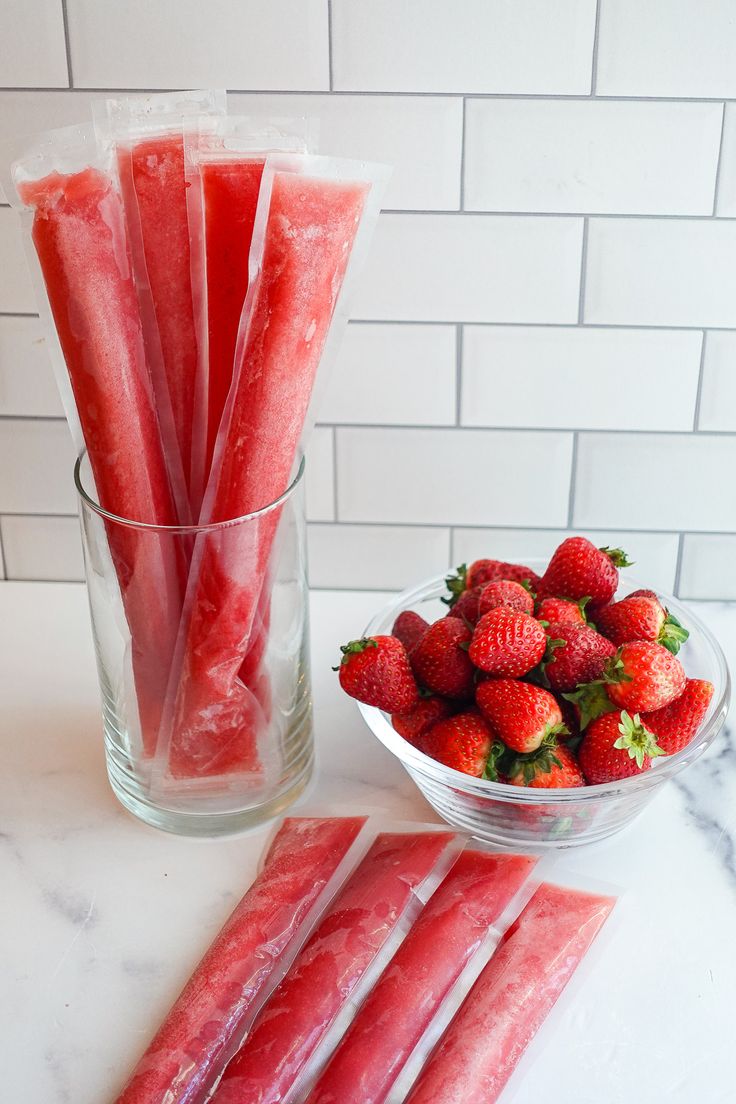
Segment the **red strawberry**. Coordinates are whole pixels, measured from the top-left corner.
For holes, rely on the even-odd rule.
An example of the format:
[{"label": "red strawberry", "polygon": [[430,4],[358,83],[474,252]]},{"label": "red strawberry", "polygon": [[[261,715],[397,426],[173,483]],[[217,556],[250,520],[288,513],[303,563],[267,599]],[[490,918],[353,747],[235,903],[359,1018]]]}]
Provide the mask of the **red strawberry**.
[{"label": "red strawberry", "polygon": [[598,630],[617,645],[639,640],[659,642],[675,655],[689,635],[688,631],[664,608],[656,596],[642,594],[631,595],[600,610],[597,616]]},{"label": "red strawberry", "polygon": [[604,675],[608,697],[618,708],[638,712],[650,712],[663,708],[680,695],[685,687],[686,677],[680,661],[660,644],[651,642],[634,642],[625,644],[619,649],[615,661],[610,661]]},{"label": "red strawberry", "polygon": [[533,752],[545,741],[553,740],[559,734],[566,734],[559,705],[552,694],[544,688],[511,679],[490,679],[478,686],[476,693],[476,703],[494,732],[508,748],[521,753]]},{"label": "red strawberry", "polygon": [[521,756],[514,760],[509,770],[508,780],[511,785],[546,789],[571,788],[585,785],[585,780],[573,753],[566,747],[548,747],[542,746],[535,752],[527,756]]},{"label": "red strawberry", "polygon": [[529,584],[532,589],[536,589],[540,577],[527,566],[489,559],[480,559],[473,562],[467,570],[467,587],[486,584],[491,581],[506,580]]},{"label": "red strawberry", "polygon": [[394,714],[390,720],[397,733],[409,742],[417,745],[421,738],[433,724],[453,714],[453,706],[451,702],[438,696],[433,696],[421,699],[410,712],[401,714]]},{"label": "red strawberry", "polygon": [[418,701],[418,691],[405,649],[402,643],[394,637],[382,635],[353,641],[340,648],[343,655],[338,671],[340,684],[346,693],[360,701],[389,713],[405,713],[414,708]]},{"label": "red strawberry", "polygon": [[399,639],[409,653],[424,634],[429,626],[428,622],[419,614],[411,610],[404,610],[397,616],[392,629],[392,635]]},{"label": "red strawberry", "polygon": [[434,724],[421,739],[421,750],[434,759],[453,769],[478,777],[483,776],[493,743],[493,737],[486,723],[477,711],[460,713]]},{"label": "red strawberry", "polygon": [[548,597],[539,602],[536,615],[537,619],[546,621],[550,623],[571,623],[587,625],[587,620],[584,610],[587,599],[582,599],[577,602],[562,598]]},{"label": "red strawberry", "polygon": [[573,691],[579,684],[588,683],[601,677],[607,660],[615,654],[615,647],[605,638],[588,625],[582,625],[569,622],[549,624],[547,630],[551,646],[557,641],[563,641],[558,646],[550,647],[551,657],[545,662],[544,671],[551,687],[557,691]]},{"label": "red strawberry", "polygon": [[650,767],[652,757],[663,754],[654,737],[642,723],[639,714],[632,716],[625,711],[616,711],[599,717],[592,721],[579,749],[578,760],[588,784],[598,784],[625,778],[642,772]]},{"label": "red strawberry", "polygon": [[654,591],[647,589],[639,589],[629,593],[626,597],[642,597],[653,598],[659,600],[657,595]]},{"label": "red strawberry", "polygon": [[656,711],[643,714],[641,718],[643,724],[653,733],[664,753],[668,755],[675,754],[688,745],[695,737],[705,717],[714,692],[713,684],[704,680],[688,679],[682,693],[671,703]]},{"label": "red strawberry", "polygon": [[474,631],[469,651],[470,658],[475,665],[488,673],[516,678],[525,674],[538,664],[544,655],[546,644],[546,636],[543,627],[530,615],[504,607],[498,607],[485,614],[479,621]]},{"label": "red strawberry", "polygon": [[534,601],[530,593],[519,583],[508,580],[498,580],[486,584],[480,591],[478,610],[480,616],[495,608],[503,606],[532,615],[534,611]]},{"label": "red strawberry", "polygon": [[462,593],[448,612],[447,616],[458,618],[474,626],[478,620],[479,614],[479,599],[482,587],[476,587]]},{"label": "red strawberry", "polygon": [[474,689],[474,670],[468,654],[468,644],[472,637],[472,630],[459,619],[446,617],[431,625],[411,653],[411,665],[418,682],[427,689],[448,697],[460,699],[472,698]]},{"label": "red strawberry", "polygon": [[618,585],[618,568],[628,566],[630,562],[621,549],[597,548],[584,537],[571,537],[562,542],[553,555],[540,583],[539,591],[542,596],[564,597],[576,600],[586,597],[590,598],[591,610],[596,610],[612,601]]}]

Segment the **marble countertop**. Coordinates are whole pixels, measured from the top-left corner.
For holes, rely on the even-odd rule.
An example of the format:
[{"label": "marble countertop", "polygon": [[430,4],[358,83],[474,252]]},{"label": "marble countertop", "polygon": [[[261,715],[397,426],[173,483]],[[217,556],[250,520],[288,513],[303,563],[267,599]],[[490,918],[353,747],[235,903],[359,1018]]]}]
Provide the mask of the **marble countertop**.
[{"label": "marble countertop", "polygon": [[[2,583],[0,592],[0,1056],[4,1100],[27,1104],[108,1104],[194,965],[253,876],[268,828],[221,841],[192,841],[157,832],[137,822],[116,805],[105,776],[97,690],[84,587],[74,584]],[[728,728],[699,763],[660,794],[629,830],[603,843],[566,853],[561,864],[625,889],[618,923],[586,982],[534,1045],[534,1060],[507,1099],[518,1104],[716,1104],[734,1100],[731,1043],[736,978],[736,740]],[[352,804],[379,807],[409,820],[437,819],[395,760],[365,729],[352,703],[338,692],[332,671],[337,642],[355,636],[384,598],[380,595],[322,592],[311,596],[319,776],[300,804],[329,811]],[[736,610],[729,605],[701,604],[699,609],[736,665]]]}]

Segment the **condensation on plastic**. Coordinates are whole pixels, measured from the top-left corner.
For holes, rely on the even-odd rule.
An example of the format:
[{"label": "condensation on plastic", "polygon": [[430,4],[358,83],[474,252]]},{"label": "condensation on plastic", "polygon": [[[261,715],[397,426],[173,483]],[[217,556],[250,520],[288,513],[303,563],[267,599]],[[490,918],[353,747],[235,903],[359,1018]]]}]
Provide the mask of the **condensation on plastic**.
[{"label": "condensation on plastic", "polygon": [[[404,1067],[421,1046],[424,1037],[447,995],[476,956],[483,963],[531,896],[540,881],[540,863],[537,855],[494,852],[483,843],[470,842],[425,906],[415,924],[362,1003],[353,997],[299,1080],[292,1100],[312,1104],[339,1104],[353,1091],[363,1104],[384,1104]],[[550,869],[544,860],[541,869]]]},{"label": "condensation on plastic", "polygon": [[[542,1026],[558,1013],[560,997],[574,974],[578,983],[594,961],[589,950],[616,905],[618,891],[572,875],[561,875],[562,884],[543,882],[482,964],[472,962],[446,1001],[388,1098],[388,1104],[476,1104],[494,1104],[504,1093],[510,1077],[516,1087],[534,1055],[525,1053]],[[546,905],[558,911],[553,923],[544,913]],[[506,1009],[498,1007],[509,1000],[509,983],[513,1002]],[[564,917],[568,918],[568,931],[564,931]],[[499,1014],[505,1012],[505,1024]]]},{"label": "condensation on plastic", "polygon": [[[180,524],[196,523],[201,499],[201,487],[196,487],[193,469],[193,401],[199,374],[194,326],[184,172],[184,146],[186,135],[225,114],[225,92],[205,90],[109,98],[92,105],[99,142],[114,148],[156,401],[177,500]],[[161,195],[146,219],[141,211],[147,202],[135,169],[136,152],[143,148],[148,151],[144,161],[149,180],[158,172]],[[164,240],[155,241],[160,232]]]},{"label": "condensation on plastic", "polygon": [[[199,117],[184,129],[184,167],[187,186],[186,198],[190,243],[191,278],[195,329],[198,353],[198,368],[193,405],[192,458],[192,493],[200,502],[208,476],[213,437],[217,429],[212,423],[211,408],[210,343],[212,331],[209,315],[207,248],[207,214],[205,174],[221,168],[232,174],[255,163],[263,167],[268,154],[278,151],[298,153],[316,152],[319,127],[317,120],[305,117],[278,117],[270,118],[226,115],[208,118]],[[252,225],[243,227],[249,221],[241,210],[230,231],[220,262],[232,261],[232,251],[242,246],[245,283],[241,297],[238,293],[237,265],[229,275],[229,288],[238,299],[232,334],[233,355],[240,314],[245,300]],[[220,346],[229,344],[229,336],[221,333],[217,335]],[[216,404],[222,410],[227,393],[227,386],[221,401]],[[228,372],[232,377],[232,355]]]},{"label": "condensation on plastic", "polygon": [[352,995],[368,991],[457,857],[466,840],[442,826],[404,826],[404,832],[380,831],[364,858],[323,915],[285,979],[259,1013],[244,1044],[227,1069],[211,1100],[216,1104],[288,1104],[297,1098],[299,1075]]},{"label": "condensation on plastic", "polygon": [[[349,297],[380,209],[381,196],[388,173],[386,167],[322,157],[276,154],[268,156],[261,184],[250,255],[249,284],[238,335],[234,375],[219,432],[200,521],[225,521],[263,508],[284,492],[296,450],[302,451],[313,421],[313,373],[322,376],[334,357],[347,314]],[[172,670],[153,783],[163,796],[187,792],[190,787],[212,789],[238,786],[238,771],[204,777],[196,770],[173,777],[168,764],[181,742],[214,748],[252,716],[252,694],[238,676],[243,657],[248,651],[255,613],[268,589],[267,571],[280,510],[266,511],[247,535],[247,546],[237,548],[237,534],[231,535],[226,557],[200,539],[195,544],[177,650]],[[254,359],[250,354],[267,328],[276,334],[270,284],[264,280],[264,253],[280,237],[280,249],[308,250],[310,261],[315,257],[314,241],[325,228],[317,222],[297,235],[287,227],[284,211],[272,213],[272,196],[277,183],[282,190],[294,189],[298,177],[299,191],[292,200],[296,214],[308,191],[360,189],[363,201],[353,217],[356,231],[342,241],[342,257],[337,268],[338,231],[328,226],[322,277],[331,287],[331,307],[318,338],[313,297],[302,294],[301,311],[284,312],[291,329],[307,349],[300,374],[282,339],[271,357],[288,362],[288,378],[273,381],[279,397],[267,396],[274,404],[266,434],[246,431],[244,417],[258,417],[265,393],[245,399],[248,383],[264,379],[264,372],[247,375]],[[276,778],[279,767],[265,734],[261,733],[263,772],[271,761]],[[244,440],[258,442],[258,456],[246,458],[241,453]],[[266,499],[254,501],[256,486]],[[225,466],[234,467],[243,487]]]}]

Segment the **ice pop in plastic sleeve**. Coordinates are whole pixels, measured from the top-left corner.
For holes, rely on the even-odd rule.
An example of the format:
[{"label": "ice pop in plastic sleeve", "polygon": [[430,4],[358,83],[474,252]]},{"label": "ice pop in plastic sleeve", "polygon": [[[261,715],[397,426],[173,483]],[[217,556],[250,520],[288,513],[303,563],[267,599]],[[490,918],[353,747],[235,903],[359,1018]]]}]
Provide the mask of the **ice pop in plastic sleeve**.
[{"label": "ice pop in plastic sleeve", "polygon": [[614,898],[546,883],[540,886],[472,987],[406,1099],[406,1104],[495,1104],[520,1059],[580,963],[615,904]]},{"label": "ice pop in plastic sleeve", "polygon": [[396,933],[412,902],[421,903],[421,890],[443,859],[454,859],[457,842],[452,832],[422,832],[418,833],[381,833],[325,914],[283,980],[258,1015],[242,1048],[228,1067],[211,1100],[217,1104],[278,1104],[286,1099],[301,1069],[313,1054],[340,1011],[388,941]]},{"label": "ice pop in plastic sleeve", "polygon": [[340,1104],[353,1099],[365,1104],[383,1104],[402,1068],[463,969],[535,867],[535,857],[493,853],[466,848],[426,905],[420,916],[361,1007],[308,1098],[308,1104]]},{"label": "ice pop in plastic sleeve", "polygon": [[310,928],[310,918],[335,888],[335,882],[352,853],[365,822],[365,817],[331,818],[286,818],[273,840],[260,873],[203,958],[134,1071],[116,1104],[200,1104],[241,1040],[254,1005],[277,970],[283,971],[303,930]]}]

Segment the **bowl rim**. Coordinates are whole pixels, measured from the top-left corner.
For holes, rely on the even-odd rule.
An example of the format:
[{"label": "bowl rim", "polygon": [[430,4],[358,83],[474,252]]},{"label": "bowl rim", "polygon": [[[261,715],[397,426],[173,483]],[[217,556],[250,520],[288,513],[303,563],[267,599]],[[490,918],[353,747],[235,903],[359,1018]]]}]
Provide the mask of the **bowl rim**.
[{"label": "bowl rim", "polygon": [[[365,723],[386,748],[394,754],[404,766],[455,788],[464,788],[475,795],[484,794],[493,799],[515,804],[566,803],[631,793],[635,789],[654,788],[681,771],[705,752],[721,729],[729,710],[731,695],[731,678],[727,661],[719,642],[708,627],[692,609],[673,596],[657,590],[661,603],[678,614],[684,612],[686,627],[695,626],[708,646],[718,670],[718,682],[714,683],[716,690],[706,720],[696,738],[674,755],[664,757],[649,770],[620,780],[571,788],[545,789],[518,787],[465,774],[436,761],[408,742],[395,731],[384,713],[376,707],[356,702]],[[420,600],[432,597],[432,592],[445,585],[446,573],[428,578],[414,586],[397,593],[376,612],[364,630],[363,636],[373,636],[392,615]],[[519,560],[532,568],[546,566],[547,560],[539,557],[523,558]],[[631,590],[645,587],[646,583],[627,573],[624,583],[633,583]]]}]

